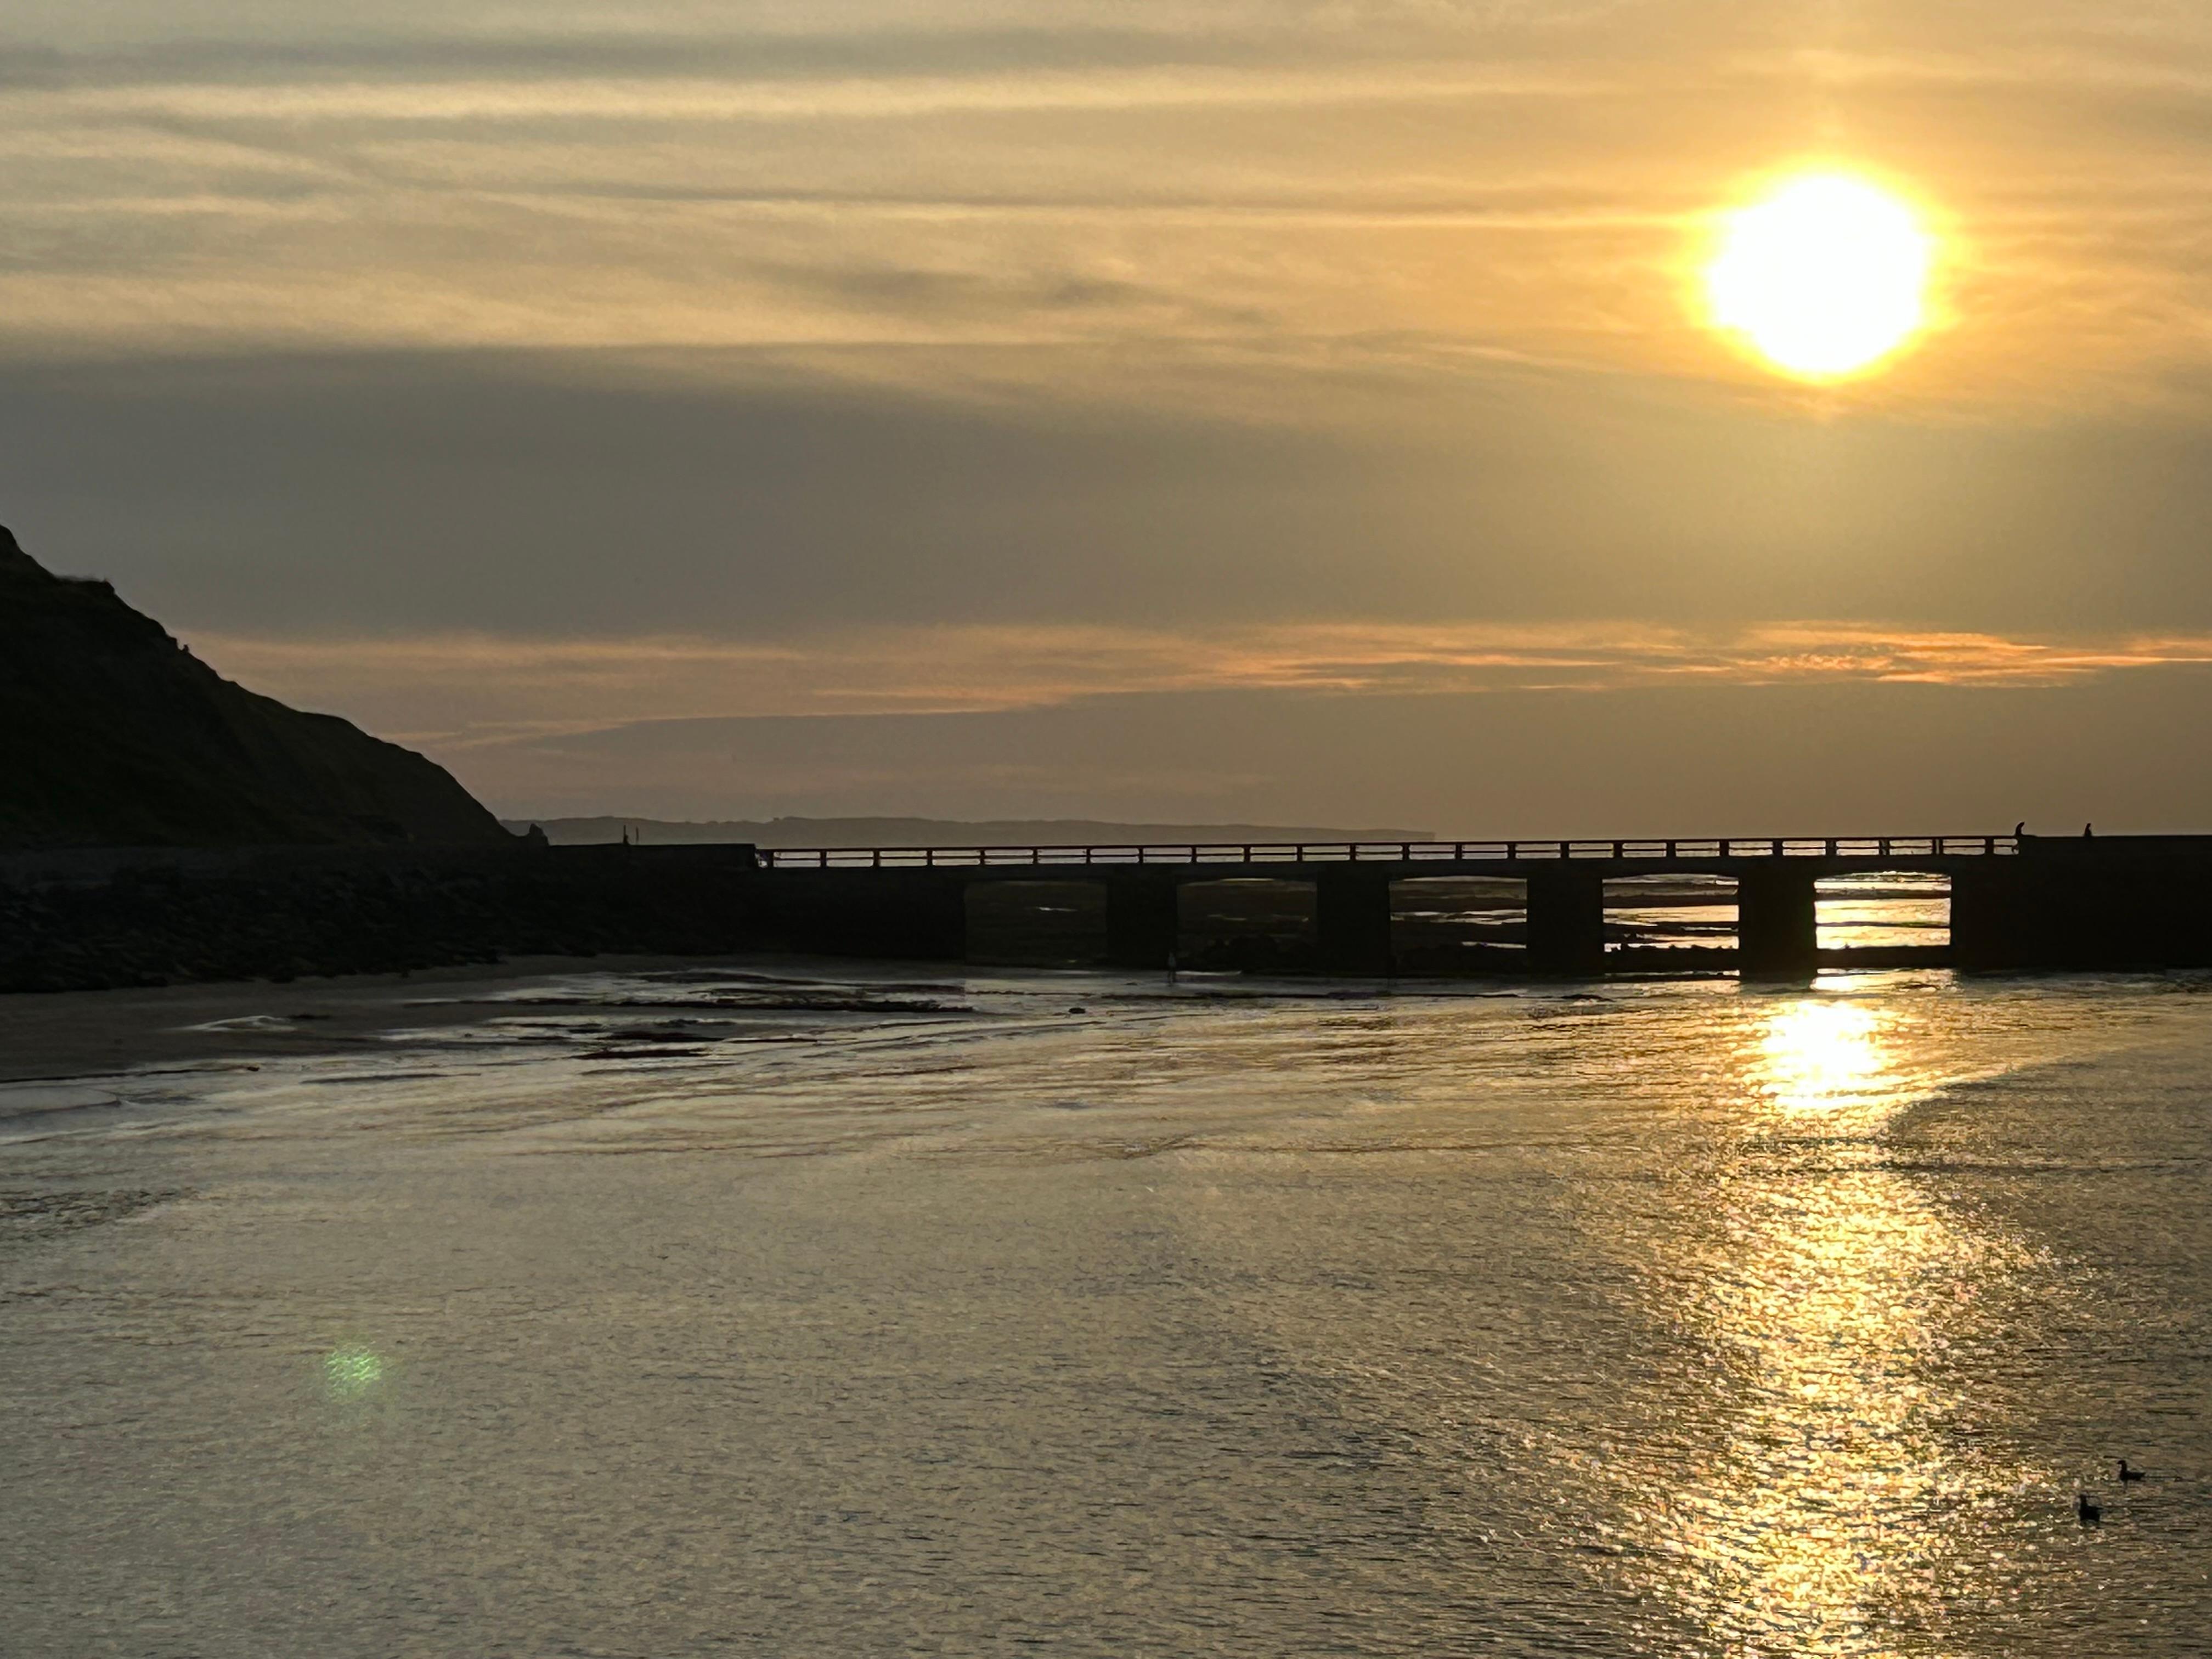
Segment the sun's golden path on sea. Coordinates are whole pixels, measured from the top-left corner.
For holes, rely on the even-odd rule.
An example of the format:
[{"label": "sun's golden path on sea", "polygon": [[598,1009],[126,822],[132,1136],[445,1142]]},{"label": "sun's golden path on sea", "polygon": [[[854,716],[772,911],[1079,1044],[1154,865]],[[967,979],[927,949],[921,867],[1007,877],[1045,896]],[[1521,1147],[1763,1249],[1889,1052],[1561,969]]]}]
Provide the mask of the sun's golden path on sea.
[{"label": "sun's golden path on sea", "polygon": [[1801,173],[1772,184],[1754,200],[1724,215],[1703,276],[1711,325],[1747,348],[1765,366],[1795,379],[1817,382],[1842,380],[1880,370],[1911,345],[1927,327],[1929,287],[1939,246],[1914,207],[1887,189],[1847,173]]}]

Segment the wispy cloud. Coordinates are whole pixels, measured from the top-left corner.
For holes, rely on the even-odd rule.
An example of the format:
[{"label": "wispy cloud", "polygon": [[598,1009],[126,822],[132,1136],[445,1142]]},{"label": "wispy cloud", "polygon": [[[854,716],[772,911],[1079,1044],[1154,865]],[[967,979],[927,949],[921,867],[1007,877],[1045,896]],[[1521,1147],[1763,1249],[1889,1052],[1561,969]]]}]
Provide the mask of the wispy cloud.
[{"label": "wispy cloud", "polygon": [[1922,190],[1954,224],[1960,278],[1942,343],[1887,384],[1908,402],[2047,406],[2109,388],[2136,400],[2212,349],[2212,295],[2201,277],[2208,155],[2197,110],[2212,77],[2212,36],[2182,9],[2117,21],[2073,0],[1817,12],[1712,4],[1158,4],[1059,7],[1046,27],[1018,8],[941,0],[902,6],[703,9],[646,0],[610,20],[365,0],[342,21],[224,32],[217,7],[197,37],[155,15],[88,33],[61,15],[0,55],[0,203],[16,234],[0,261],[0,351],[239,348],[305,341],[353,346],[964,344],[1237,341],[1316,353],[1392,339],[1589,368],[1763,387],[1698,328],[1683,299],[1698,224],[1750,171],[1837,144]]},{"label": "wispy cloud", "polygon": [[1597,691],[1674,684],[1741,685],[1850,681],[1969,686],[2051,686],[2121,672],[2212,663],[2212,635],[2059,639],[1789,622],[1716,633],[1603,623],[1538,626],[1356,623],[1276,624],[1192,632],[1082,626],[880,628],[762,645],[672,637],[535,641],[476,635],[330,641],[198,635],[191,643],[221,671],[292,701],[352,714],[394,734],[448,750],[662,720],[775,716],[972,713],[1049,707],[1096,696],[1259,690],[1353,696],[1458,694],[1536,690]]},{"label": "wispy cloud", "polygon": [[1410,65],[1378,70],[1222,70],[1213,68],[1049,70],[947,77],[880,76],[792,79],[593,76],[393,82],[370,80],[252,85],[155,82],[83,89],[17,87],[8,98],[26,118],[153,117],[278,123],[636,120],[673,122],[815,118],[871,119],[961,112],[1146,110],[1178,107],[1302,106],[1476,99],[1587,96],[1607,89],[1587,76],[1485,72],[1463,66],[1433,68]]}]

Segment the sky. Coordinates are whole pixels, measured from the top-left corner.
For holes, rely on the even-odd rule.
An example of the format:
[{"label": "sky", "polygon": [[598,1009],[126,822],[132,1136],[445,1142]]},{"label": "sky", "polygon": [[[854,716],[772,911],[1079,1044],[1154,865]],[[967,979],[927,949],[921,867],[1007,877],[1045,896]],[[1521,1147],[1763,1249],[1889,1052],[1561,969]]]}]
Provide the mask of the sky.
[{"label": "sky", "polygon": [[[106,577],[227,675],[424,750],[501,812],[702,817],[849,813],[1407,824],[1451,836],[1947,832],[2212,828],[2212,13],[2200,4],[2049,0],[839,0],[490,5],[481,0],[18,0],[0,20],[0,516],[51,568]],[[1790,379],[1711,326],[1699,279],[1732,210],[1802,169],[1848,171],[1910,202],[1936,248],[1927,330],[1877,373],[1831,385]]]}]

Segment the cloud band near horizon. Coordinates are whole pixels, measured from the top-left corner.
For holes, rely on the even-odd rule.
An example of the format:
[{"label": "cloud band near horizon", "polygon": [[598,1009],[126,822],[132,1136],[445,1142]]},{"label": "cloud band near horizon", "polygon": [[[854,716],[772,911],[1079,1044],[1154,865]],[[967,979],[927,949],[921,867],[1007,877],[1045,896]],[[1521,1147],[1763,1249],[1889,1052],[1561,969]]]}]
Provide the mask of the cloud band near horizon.
[{"label": "cloud band near horizon", "polygon": [[1552,624],[1333,623],[1262,624],[1191,631],[1083,625],[876,627],[757,643],[668,635],[629,638],[520,639],[469,634],[339,640],[196,632],[186,641],[219,672],[284,700],[356,718],[386,737],[449,753],[541,735],[597,732],[646,722],[776,717],[969,714],[1047,708],[1097,696],[1250,690],[1402,696],[1522,691],[1613,691],[1664,685],[1735,687],[1855,682],[1954,687],[2054,687],[2144,670],[2212,664],[2212,635],[2114,635],[2030,638],[1975,632],[1794,621],[1702,630],[1617,621]]}]

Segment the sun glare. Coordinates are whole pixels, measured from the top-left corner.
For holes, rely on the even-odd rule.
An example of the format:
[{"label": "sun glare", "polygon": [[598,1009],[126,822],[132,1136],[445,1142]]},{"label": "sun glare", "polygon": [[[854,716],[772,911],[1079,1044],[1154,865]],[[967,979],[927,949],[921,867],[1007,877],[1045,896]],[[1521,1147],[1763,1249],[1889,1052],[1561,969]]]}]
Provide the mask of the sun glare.
[{"label": "sun glare", "polygon": [[1768,1022],[1761,1043],[1763,1091],[1785,1109],[1794,1112],[1823,1111],[1863,1103],[1877,1093],[1888,1064],[1878,1020],[1867,1008],[1853,1003],[1811,1000],[1796,1002],[1778,1012]]},{"label": "sun glare", "polygon": [[1714,325],[1741,337],[1771,367],[1802,380],[1833,381],[1866,372],[1890,359],[1923,327],[1935,242],[1909,204],[1870,183],[1838,173],[1794,177],[1726,218],[1717,252],[1705,274]]}]

